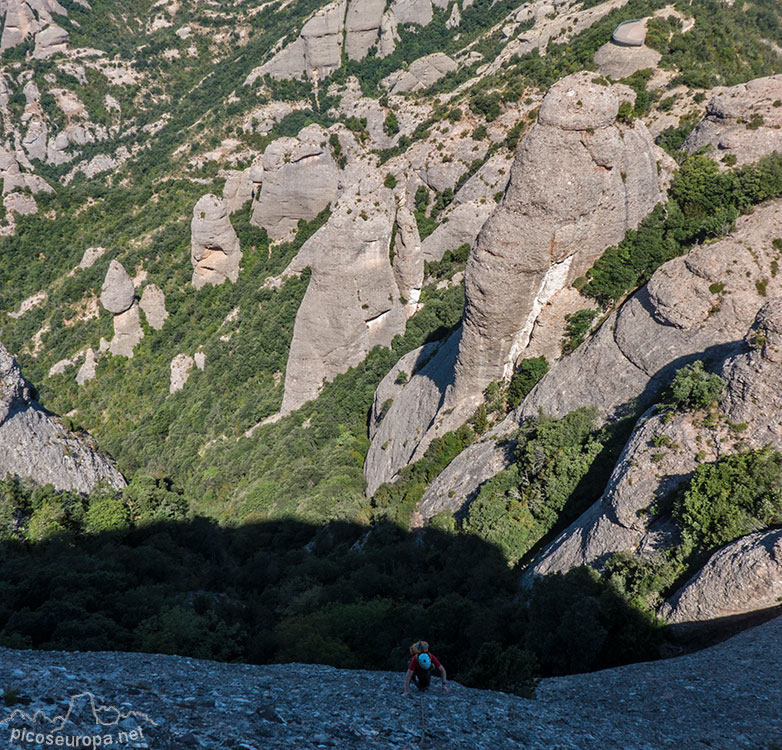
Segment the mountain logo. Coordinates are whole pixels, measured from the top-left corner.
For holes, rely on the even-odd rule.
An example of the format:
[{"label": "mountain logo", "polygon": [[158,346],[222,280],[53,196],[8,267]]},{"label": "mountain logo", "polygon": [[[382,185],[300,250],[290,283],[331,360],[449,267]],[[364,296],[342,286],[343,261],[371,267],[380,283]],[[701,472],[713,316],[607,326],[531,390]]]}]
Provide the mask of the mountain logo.
[{"label": "mountain logo", "polygon": [[[16,708],[6,717],[0,720],[0,727],[6,726],[11,728],[9,740],[37,744],[53,745],[60,747],[95,747],[126,743],[144,738],[144,728],[159,726],[147,713],[133,710],[124,711],[117,706],[101,704],[91,691],[71,695],[66,713],[49,716],[42,708],[31,713]],[[99,727],[97,734],[83,734],[88,725],[91,731]],[[137,725],[131,729],[125,722],[129,719]],[[19,723],[25,724],[24,729],[10,726]]]}]

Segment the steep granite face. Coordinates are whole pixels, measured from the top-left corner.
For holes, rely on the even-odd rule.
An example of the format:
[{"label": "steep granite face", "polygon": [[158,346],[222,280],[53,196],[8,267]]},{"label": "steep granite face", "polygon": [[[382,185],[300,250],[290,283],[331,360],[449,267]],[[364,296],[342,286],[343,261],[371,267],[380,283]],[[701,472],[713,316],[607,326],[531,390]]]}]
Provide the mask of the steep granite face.
[{"label": "steep granite face", "polygon": [[[405,306],[400,300],[400,290],[389,257],[389,249],[396,213],[394,196],[391,190],[369,178],[340,198],[328,223],[307,241],[284,275],[298,273],[309,267],[312,273],[307,291],[297,314],[287,368],[281,414],[286,414],[316,396],[323,382],[359,363],[375,345],[389,346],[394,335],[403,331],[407,317]],[[415,259],[403,261],[404,271],[399,277],[414,283]],[[412,242],[408,254],[415,254],[416,246]]]},{"label": "steep granite face", "polygon": [[110,264],[102,287],[100,299],[103,306],[107,311],[116,314],[122,313],[129,309],[133,302],[135,293],[133,283],[123,265],[116,260],[112,260]]},{"label": "steep granite face", "polygon": [[747,535],[726,546],[714,554],[700,571],[691,579],[667,602],[660,608],[660,616],[672,623],[699,622],[738,615],[769,608],[778,607],[782,592],[782,531],[776,529]]},{"label": "steep granite face", "polygon": [[[782,219],[782,201],[770,201],[737,221],[735,231],[724,239],[694,248],[688,255],[667,262],[657,270],[650,281],[605,321],[598,331],[577,351],[558,362],[531,392],[520,407],[495,428],[485,441],[470,447],[457,457],[427,490],[421,504],[427,518],[442,509],[458,510],[482,483],[509,464],[503,447],[497,442],[517,429],[520,423],[542,411],[558,419],[577,407],[595,406],[604,420],[623,414],[629,409],[648,406],[669,382],[677,368],[697,358],[716,365],[741,348],[743,337],[765,299],[782,294],[782,282],[775,270],[778,253],[774,246]],[[734,422],[748,421],[740,416],[741,406],[724,406]],[[730,377],[730,383],[741,383],[742,377]],[[766,394],[772,403],[776,403],[774,394]],[[766,387],[758,380],[753,387]],[[731,394],[738,386],[731,384]]]},{"label": "steep granite face", "polygon": [[192,283],[197,290],[207,283],[214,285],[223,283],[227,279],[234,283],[238,279],[239,267],[242,255],[238,238],[231,224],[225,199],[211,194],[203,195],[195,205],[191,225],[191,260],[194,267]]},{"label": "steep granite face", "polygon": [[275,140],[264,151],[262,164],[263,168],[262,185],[253,209],[252,223],[267,230],[270,238],[280,239],[295,230],[300,219],[311,220],[336,198],[339,179],[339,170],[327,147],[328,135],[320,126],[309,126],[301,131],[297,138],[284,137]]},{"label": "steep granite face", "polygon": [[89,492],[99,481],[107,481],[113,488],[120,489],[126,485],[124,478],[109,461],[98,453],[87,438],[68,432],[57,417],[44,410],[35,400],[34,388],[22,377],[19,365],[1,343],[0,345],[0,445],[4,446],[0,454],[0,477],[15,476],[31,479],[40,484],[51,483],[56,489]]},{"label": "steep granite face", "polygon": [[[666,514],[656,518],[645,512],[656,497],[667,497],[691,477],[700,463],[708,463],[741,450],[768,445],[782,449],[782,430],[779,423],[780,398],[777,391],[782,373],[782,297],[777,297],[761,308],[740,351],[726,359],[721,369],[727,388],[719,409],[728,420],[708,424],[690,411],[672,416],[646,414],[622,454],[601,498],[543,551],[526,577],[563,571],[582,564],[601,566],[610,555],[621,550],[643,556],[677,543],[677,534]],[[782,585],[782,571],[778,562],[778,543],[756,539],[745,542],[739,541],[715,554],[705,569],[665,611],[683,621],[700,613],[701,619],[767,607]],[[750,587],[748,583],[753,559],[758,566],[758,578]],[[740,423],[747,425],[739,434],[731,431],[729,425]],[[744,550],[750,556],[740,559]]]},{"label": "steep granite face", "polygon": [[366,56],[370,49],[377,41],[379,30],[386,4],[384,0],[351,0],[348,6],[345,22],[346,31],[344,49],[348,58],[352,60],[361,60]]},{"label": "steep granite face", "polygon": [[465,272],[466,300],[463,335],[456,368],[452,400],[457,402],[478,396],[490,381],[511,375],[516,360],[527,345],[532,329],[543,305],[577,276],[582,275],[609,245],[615,244],[661,200],[654,144],[645,126],[626,127],[615,122],[619,104],[632,96],[624,87],[592,84],[593,74],[579,73],[557,82],[545,96],[537,122],[521,145],[511,172],[511,178],[503,200],[481,230]]},{"label": "steep granite face", "polygon": [[465,275],[466,309],[457,352],[453,346],[443,347],[427,368],[437,374],[435,387],[420,380],[429,376],[423,370],[394,401],[370,448],[364,470],[370,494],[408,463],[420,457],[433,438],[461,424],[479,403],[489,382],[511,376],[516,361],[523,358],[536,322],[545,304],[557,308],[556,294],[565,291],[574,278],[584,273],[607,246],[617,243],[629,228],[635,227],[663,196],[657,169],[657,151],[644,124],[629,126],[615,121],[621,102],[631,101],[635,94],[625,86],[605,86],[592,82],[595,75],[585,72],[571,75],[555,84],[545,96],[537,121],[523,141],[514,161],[503,199],[481,229],[470,255]]}]

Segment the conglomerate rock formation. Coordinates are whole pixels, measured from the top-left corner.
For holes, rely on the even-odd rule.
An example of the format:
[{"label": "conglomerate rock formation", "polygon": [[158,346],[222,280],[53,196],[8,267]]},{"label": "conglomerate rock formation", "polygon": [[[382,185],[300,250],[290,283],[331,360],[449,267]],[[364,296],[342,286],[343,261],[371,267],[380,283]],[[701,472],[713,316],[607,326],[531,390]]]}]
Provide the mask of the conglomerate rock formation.
[{"label": "conglomerate rock formation", "polygon": [[195,204],[191,226],[191,260],[194,267],[192,283],[197,290],[206,284],[218,285],[227,280],[234,282],[238,279],[239,267],[242,256],[239,240],[231,224],[226,203],[223,198],[207,193]]},{"label": "conglomerate rock formation", "polygon": [[[485,481],[509,464],[508,447],[501,444],[524,420],[537,415],[540,411],[558,418],[581,406],[594,406],[605,420],[651,404],[679,367],[698,358],[715,365],[742,348],[746,332],[766,299],[782,294],[782,282],[774,270],[778,252],[774,246],[782,219],[782,200],[768,202],[737,221],[735,231],[719,241],[696,247],[688,255],[668,261],[655,272],[650,282],[607,319],[597,332],[574,353],[558,362],[526,398],[524,402],[489,434],[486,440],[465,449],[429,487],[421,503],[421,511],[426,518],[444,509],[457,510]],[[726,408],[734,421],[747,421],[731,411],[735,407]],[[779,413],[770,408],[770,419]],[[756,387],[766,387],[761,380]]]},{"label": "conglomerate rock formation", "polygon": [[[330,221],[307,241],[283,275],[298,274],[308,267],[313,271],[307,291],[298,311],[286,370],[285,391],[281,409],[282,414],[290,412],[316,396],[323,382],[359,363],[374,345],[389,346],[394,335],[403,332],[407,318],[406,303],[402,302],[401,295],[420,291],[423,269],[415,224],[405,212],[398,220],[393,192],[372,178],[367,178],[342,196],[336,203]],[[395,221],[399,225],[396,257],[392,267],[389,252]]]},{"label": "conglomerate rock formation", "polygon": [[4,448],[0,453],[0,477],[13,476],[30,479],[41,485],[51,483],[56,489],[89,492],[98,482],[105,481],[118,490],[125,486],[125,480],[115,467],[94,448],[85,436],[78,436],[67,430],[59,419],[45,410],[38,404],[33,387],[23,378],[18,363],[0,343],[0,445]]},{"label": "conglomerate rock formation", "polygon": [[295,230],[300,219],[309,220],[314,218],[338,196],[339,170],[327,146],[328,136],[320,126],[313,125],[302,129],[296,138],[284,137],[275,140],[265,149],[262,160],[262,184],[253,208],[252,223],[267,230],[270,238],[275,239],[283,238]]},{"label": "conglomerate rock formation", "polygon": [[705,117],[685,141],[684,148],[691,154],[706,148],[713,148],[720,159],[731,155],[737,164],[749,163],[776,151],[782,151],[782,74],[757,79],[718,91],[708,104]]},{"label": "conglomerate rock formation", "polygon": [[[402,697],[403,673],[344,670],[313,664],[253,665],[210,662],[185,657],[135,653],[0,650],[0,681],[31,701],[21,708],[30,715],[39,710],[53,718],[73,708],[62,734],[93,735],[95,722],[89,695],[97,706],[119,706],[124,713],[137,712],[104,729],[115,745],[120,732],[142,731],[129,746],[159,750],[190,748],[262,750],[285,747],[308,750],[333,746],[354,750],[423,747],[439,750],[604,750],[608,748],[642,750],[718,748],[722,750],[755,750],[769,747],[782,736],[782,720],[779,716],[782,621],[779,617],[713,647],[685,656],[591,673],[544,679],[539,683],[534,701],[499,692],[472,689],[453,682],[447,694],[435,686],[422,699]],[[7,726],[10,750],[26,749],[31,745],[11,739],[11,730],[26,725],[18,713]],[[0,719],[10,718],[12,708],[3,708]]]},{"label": "conglomerate rock formation", "polygon": [[[778,297],[762,306],[740,352],[728,357],[721,369],[726,382],[726,394],[720,406],[726,422],[707,425],[696,413],[684,412],[669,418],[659,414],[644,416],[616,465],[603,496],[540,554],[531,566],[528,576],[564,571],[581,564],[599,566],[613,553],[623,551],[643,556],[673,545],[678,541],[666,515],[656,516],[647,512],[654,498],[671,496],[677,487],[688,480],[700,463],[713,462],[736,451],[769,446],[782,449],[782,428],[778,419],[782,329],[782,297]],[[739,541],[716,553],[705,567],[666,610],[680,621],[686,618],[708,619],[766,608],[776,603],[775,591],[782,590],[782,572],[776,543],[765,538]],[[730,431],[735,424],[743,425],[740,433]]]},{"label": "conglomerate rock formation", "polygon": [[465,275],[466,305],[458,346],[445,346],[405,389],[390,408],[372,444],[364,467],[369,495],[409,462],[421,456],[433,437],[455,427],[467,418],[482,398],[483,390],[491,381],[509,377],[516,362],[523,357],[541,309],[578,276],[583,274],[606,247],[619,241],[628,229],[636,226],[664,196],[658,172],[658,153],[644,124],[624,125],[615,120],[622,101],[633,101],[634,93],[625,86],[601,85],[590,72],[571,75],[555,84],[544,98],[537,121],[522,142],[511,170],[510,182],[499,205],[485,223],[470,254]]}]

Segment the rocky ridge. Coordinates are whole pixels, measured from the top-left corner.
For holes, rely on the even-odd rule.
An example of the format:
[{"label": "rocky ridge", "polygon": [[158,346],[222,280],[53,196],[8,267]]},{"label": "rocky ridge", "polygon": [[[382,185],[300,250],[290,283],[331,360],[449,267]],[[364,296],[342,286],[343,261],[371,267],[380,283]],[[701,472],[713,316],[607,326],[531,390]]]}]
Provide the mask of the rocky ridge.
[{"label": "rocky ridge", "polygon": [[[654,498],[667,497],[693,474],[698,465],[714,461],[735,452],[770,445],[778,449],[782,447],[782,432],[778,417],[779,348],[782,343],[782,298],[778,297],[763,305],[746,338],[746,348],[726,359],[721,368],[726,381],[726,394],[720,407],[725,421],[712,426],[692,413],[678,414],[671,419],[656,413],[644,415],[615,467],[603,496],[540,554],[531,567],[526,577],[567,570],[582,563],[600,567],[611,554],[622,550],[644,558],[679,542],[668,515],[648,513]],[[762,532],[736,541],[714,554],[707,564],[662,611],[680,621],[687,619],[709,619],[764,609],[777,603],[776,591],[782,588],[782,576],[773,532]],[[740,433],[730,426],[742,424]]]},{"label": "rocky ridge", "polygon": [[782,151],[782,75],[756,79],[733,87],[720,89],[708,103],[705,117],[685,141],[684,148],[691,154],[706,148],[714,149],[721,162],[731,156],[734,164],[750,163],[774,151]]},{"label": "rocky ridge", "polygon": [[0,343],[0,444],[4,448],[0,456],[0,477],[14,476],[31,479],[41,485],[51,483],[56,489],[88,492],[99,482],[104,481],[118,490],[125,486],[125,480],[113,465],[99,453],[88,437],[76,435],[65,428],[60,419],[45,410],[36,400],[36,394],[30,383],[23,378],[18,363]]},{"label": "rocky ridge", "polygon": [[544,99],[537,122],[523,140],[510,173],[510,182],[500,203],[483,226],[471,252],[465,276],[466,298],[464,322],[455,359],[445,360],[446,352],[457,350],[444,347],[430,364],[413,379],[388,411],[367,456],[365,471],[368,495],[409,462],[421,456],[432,439],[463,422],[478,405],[485,387],[493,380],[510,377],[515,363],[524,356],[543,306],[557,307],[556,294],[566,289],[575,277],[583,274],[606,247],[617,242],[659,202],[664,195],[657,168],[659,155],[643,123],[628,128],[615,122],[621,101],[632,101],[634,93],[623,86],[604,86],[592,81],[594,75],[584,72],[565,78],[553,86]]},{"label": "rocky ridge", "polygon": [[[422,703],[401,696],[403,673],[340,670],[325,666],[297,664],[258,666],[212,662],[152,654],[36,652],[2,649],[1,680],[32,700],[18,707],[30,714],[39,709],[52,716],[65,713],[73,697],[89,691],[98,705],[122,706],[122,710],[139,712],[108,732],[143,730],[130,747],[169,749],[186,747],[263,749],[277,747],[405,748],[422,745],[434,749],[529,748],[533,750],[603,750],[608,747],[633,750],[769,748],[782,739],[782,724],[778,715],[780,652],[776,645],[782,633],[782,619],[778,618],[709,649],[681,657],[587,674],[541,680],[535,700],[464,687],[452,682],[449,694],[434,686]],[[86,698],[77,699],[67,733],[92,734],[96,728]],[[4,731],[25,725],[24,720],[14,719]],[[24,747],[11,741],[8,748]]]},{"label": "rocky ridge", "polygon": [[603,323],[599,330],[574,353],[558,362],[525,399],[522,405],[492,430],[485,440],[464,450],[429,487],[419,508],[426,518],[444,509],[455,510],[463,506],[483,482],[508,465],[509,449],[502,442],[525,420],[541,411],[558,418],[581,406],[595,406],[603,419],[617,418],[632,408],[647,407],[670,381],[676,369],[697,358],[716,365],[741,348],[744,335],[766,298],[782,293],[778,276],[773,272],[778,253],[772,242],[777,238],[782,202],[773,200],[738,220],[734,232],[722,240],[693,249],[687,256],[674,259],[660,267],[649,282]]}]

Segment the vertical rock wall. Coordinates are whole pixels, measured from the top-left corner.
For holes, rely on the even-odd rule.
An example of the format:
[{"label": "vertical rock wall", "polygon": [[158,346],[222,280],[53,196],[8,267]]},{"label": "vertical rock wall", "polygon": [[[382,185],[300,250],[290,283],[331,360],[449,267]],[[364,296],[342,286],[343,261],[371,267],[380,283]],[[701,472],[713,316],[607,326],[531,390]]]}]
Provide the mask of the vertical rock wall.
[{"label": "vertical rock wall", "polygon": [[428,365],[405,387],[383,419],[367,456],[365,475],[370,495],[382,482],[391,480],[403,466],[421,456],[433,438],[461,424],[482,400],[484,388],[492,381],[510,376],[517,361],[522,358],[543,305],[557,306],[557,293],[566,292],[573,279],[584,273],[609,245],[615,244],[663,198],[657,167],[657,149],[643,123],[625,124],[616,121],[620,103],[634,100],[634,92],[622,85],[601,85],[592,73],[584,72],[563,78],[547,92],[536,123],[519,146],[504,197],[480,231],[469,258],[465,275],[466,307],[457,351],[453,346],[442,347]]}]

